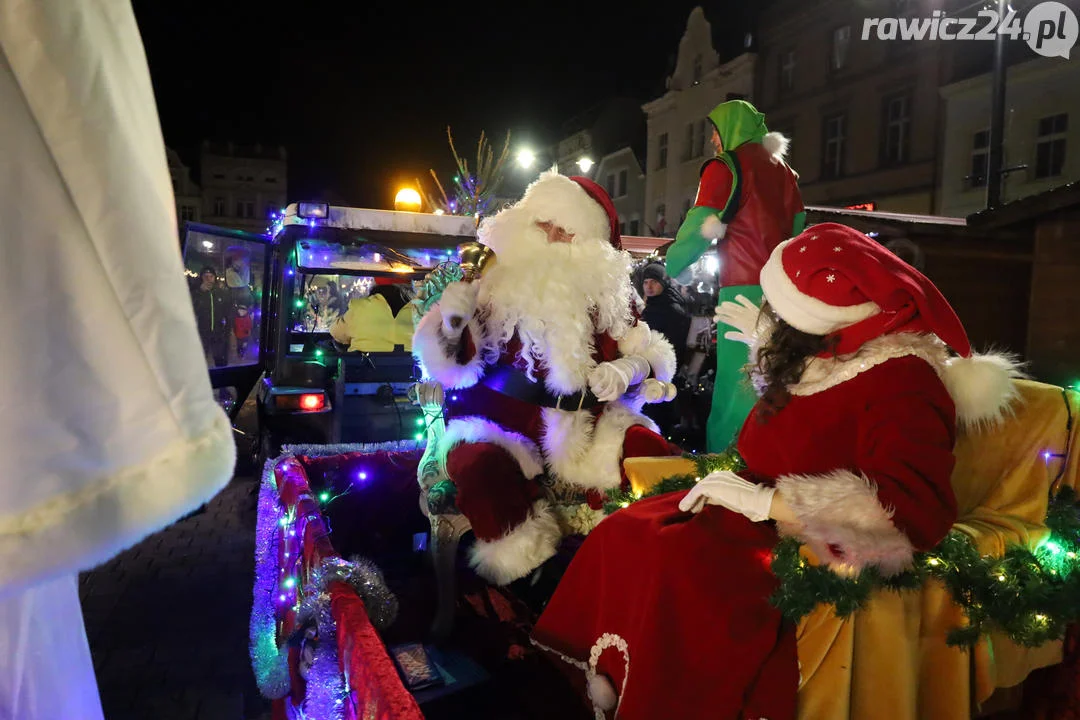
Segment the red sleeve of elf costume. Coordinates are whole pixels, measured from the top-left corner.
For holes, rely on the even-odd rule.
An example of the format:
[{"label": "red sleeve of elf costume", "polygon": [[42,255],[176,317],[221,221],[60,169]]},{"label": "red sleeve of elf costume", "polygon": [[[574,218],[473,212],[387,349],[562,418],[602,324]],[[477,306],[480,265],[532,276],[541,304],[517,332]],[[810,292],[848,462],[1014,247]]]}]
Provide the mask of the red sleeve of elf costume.
[{"label": "red sleeve of elf costume", "polygon": [[889,574],[909,567],[915,550],[929,550],[942,540],[956,519],[957,507],[950,480],[954,465],[955,411],[951,398],[932,367],[920,358],[908,357],[888,361],[876,369],[872,394],[859,414],[854,470],[840,470],[816,476],[783,476],[777,480],[778,492],[799,520],[799,528],[784,528],[803,539],[824,562],[856,567],[876,565]]},{"label": "red sleeve of elf costume", "polygon": [[733,178],[732,172],[725,163],[714,159],[706,164],[701,174],[695,206],[705,206],[721,211],[725,209],[732,190]]}]

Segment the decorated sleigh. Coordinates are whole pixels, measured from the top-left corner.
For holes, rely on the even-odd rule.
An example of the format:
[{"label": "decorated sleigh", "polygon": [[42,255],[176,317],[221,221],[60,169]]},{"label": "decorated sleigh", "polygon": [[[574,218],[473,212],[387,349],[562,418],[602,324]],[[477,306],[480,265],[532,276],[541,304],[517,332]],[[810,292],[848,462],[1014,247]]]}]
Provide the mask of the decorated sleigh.
[{"label": "decorated sleigh", "polygon": [[[800,718],[820,720],[872,717],[909,718],[967,718],[1024,702],[1024,717],[1067,717],[1053,712],[1051,696],[1020,698],[1019,686],[1040,667],[1044,686],[1051,674],[1077,673],[1078,658],[1063,651],[1062,637],[1080,613],[1080,514],[1072,492],[1080,479],[1080,464],[1073,450],[1080,439],[1080,400],[1073,391],[1024,381],[1016,414],[999,428],[960,439],[953,482],[961,513],[953,533],[935,552],[922,555],[914,572],[888,586],[878,576],[841,577],[819,566],[808,551],[789,540],[778,547],[773,563],[783,587],[774,600],[799,626]],[[434,618],[435,637],[449,634],[456,610],[455,557],[458,540],[469,530],[466,520],[454,510],[440,458],[416,443],[390,445],[293,447],[266,467],[260,495],[255,600],[252,617],[252,658],[261,690],[275,700],[275,718],[420,718],[420,707],[391,659],[384,631],[400,610],[379,569],[366,559],[343,560],[334,546],[378,546],[355,541],[379,520],[409,531],[429,529],[438,596],[421,611]],[[646,495],[675,488],[724,458],[640,458],[624,462],[633,490],[624,497],[612,497],[611,510]],[[412,394],[426,415],[429,449],[442,431],[442,388],[419,383]],[[347,505],[354,488],[389,478],[393,486],[376,506]]]}]

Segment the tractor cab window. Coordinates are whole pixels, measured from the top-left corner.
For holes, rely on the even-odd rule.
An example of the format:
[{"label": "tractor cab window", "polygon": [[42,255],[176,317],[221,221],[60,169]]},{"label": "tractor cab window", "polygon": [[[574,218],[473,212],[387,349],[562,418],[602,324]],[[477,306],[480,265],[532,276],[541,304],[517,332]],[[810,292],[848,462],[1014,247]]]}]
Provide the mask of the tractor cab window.
[{"label": "tractor cab window", "polygon": [[188,230],[184,250],[184,262],[200,337],[209,368],[249,365],[258,363],[262,321],[261,310],[265,263],[265,244],[256,241],[194,230]]}]

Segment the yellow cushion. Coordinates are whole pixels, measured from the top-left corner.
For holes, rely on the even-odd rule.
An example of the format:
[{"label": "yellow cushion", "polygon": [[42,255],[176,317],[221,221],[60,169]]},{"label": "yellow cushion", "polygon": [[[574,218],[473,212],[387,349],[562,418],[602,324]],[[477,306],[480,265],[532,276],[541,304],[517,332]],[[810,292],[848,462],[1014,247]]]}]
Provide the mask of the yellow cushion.
[{"label": "yellow cushion", "polygon": [[624,459],[623,464],[624,471],[629,479],[633,493],[644,493],[665,478],[677,475],[692,474],[696,472],[696,465],[694,461],[683,457],[636,457]]}]

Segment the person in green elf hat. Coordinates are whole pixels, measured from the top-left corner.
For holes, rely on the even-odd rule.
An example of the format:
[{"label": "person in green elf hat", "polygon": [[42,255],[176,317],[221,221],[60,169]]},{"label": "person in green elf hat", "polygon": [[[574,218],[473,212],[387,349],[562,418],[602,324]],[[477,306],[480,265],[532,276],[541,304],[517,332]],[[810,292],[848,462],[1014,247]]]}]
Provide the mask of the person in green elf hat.
[{"label": "person in green elf hat", "polygon": [[[667,273],[677,278],[714,246],[719,257],[719,303],[737,304],[756,312],[762,296],[758,275],[775,246],[802,231],[805,225],[805,213],[798,186],[798,176],[785,162],[789,141],[782,134],[768,131],[763,114],[747,101],[735,100],[720,104],[707,115],[713,127],[712,141],[717,155],[702,166],[695,205],[688,213],[666,255]],[[757,398],[742,372],[748,360],[747,344],[726,336],[718,339],[716,375],[707,432],[707,448],[711,453],[725,450],[733,441]]]}]

